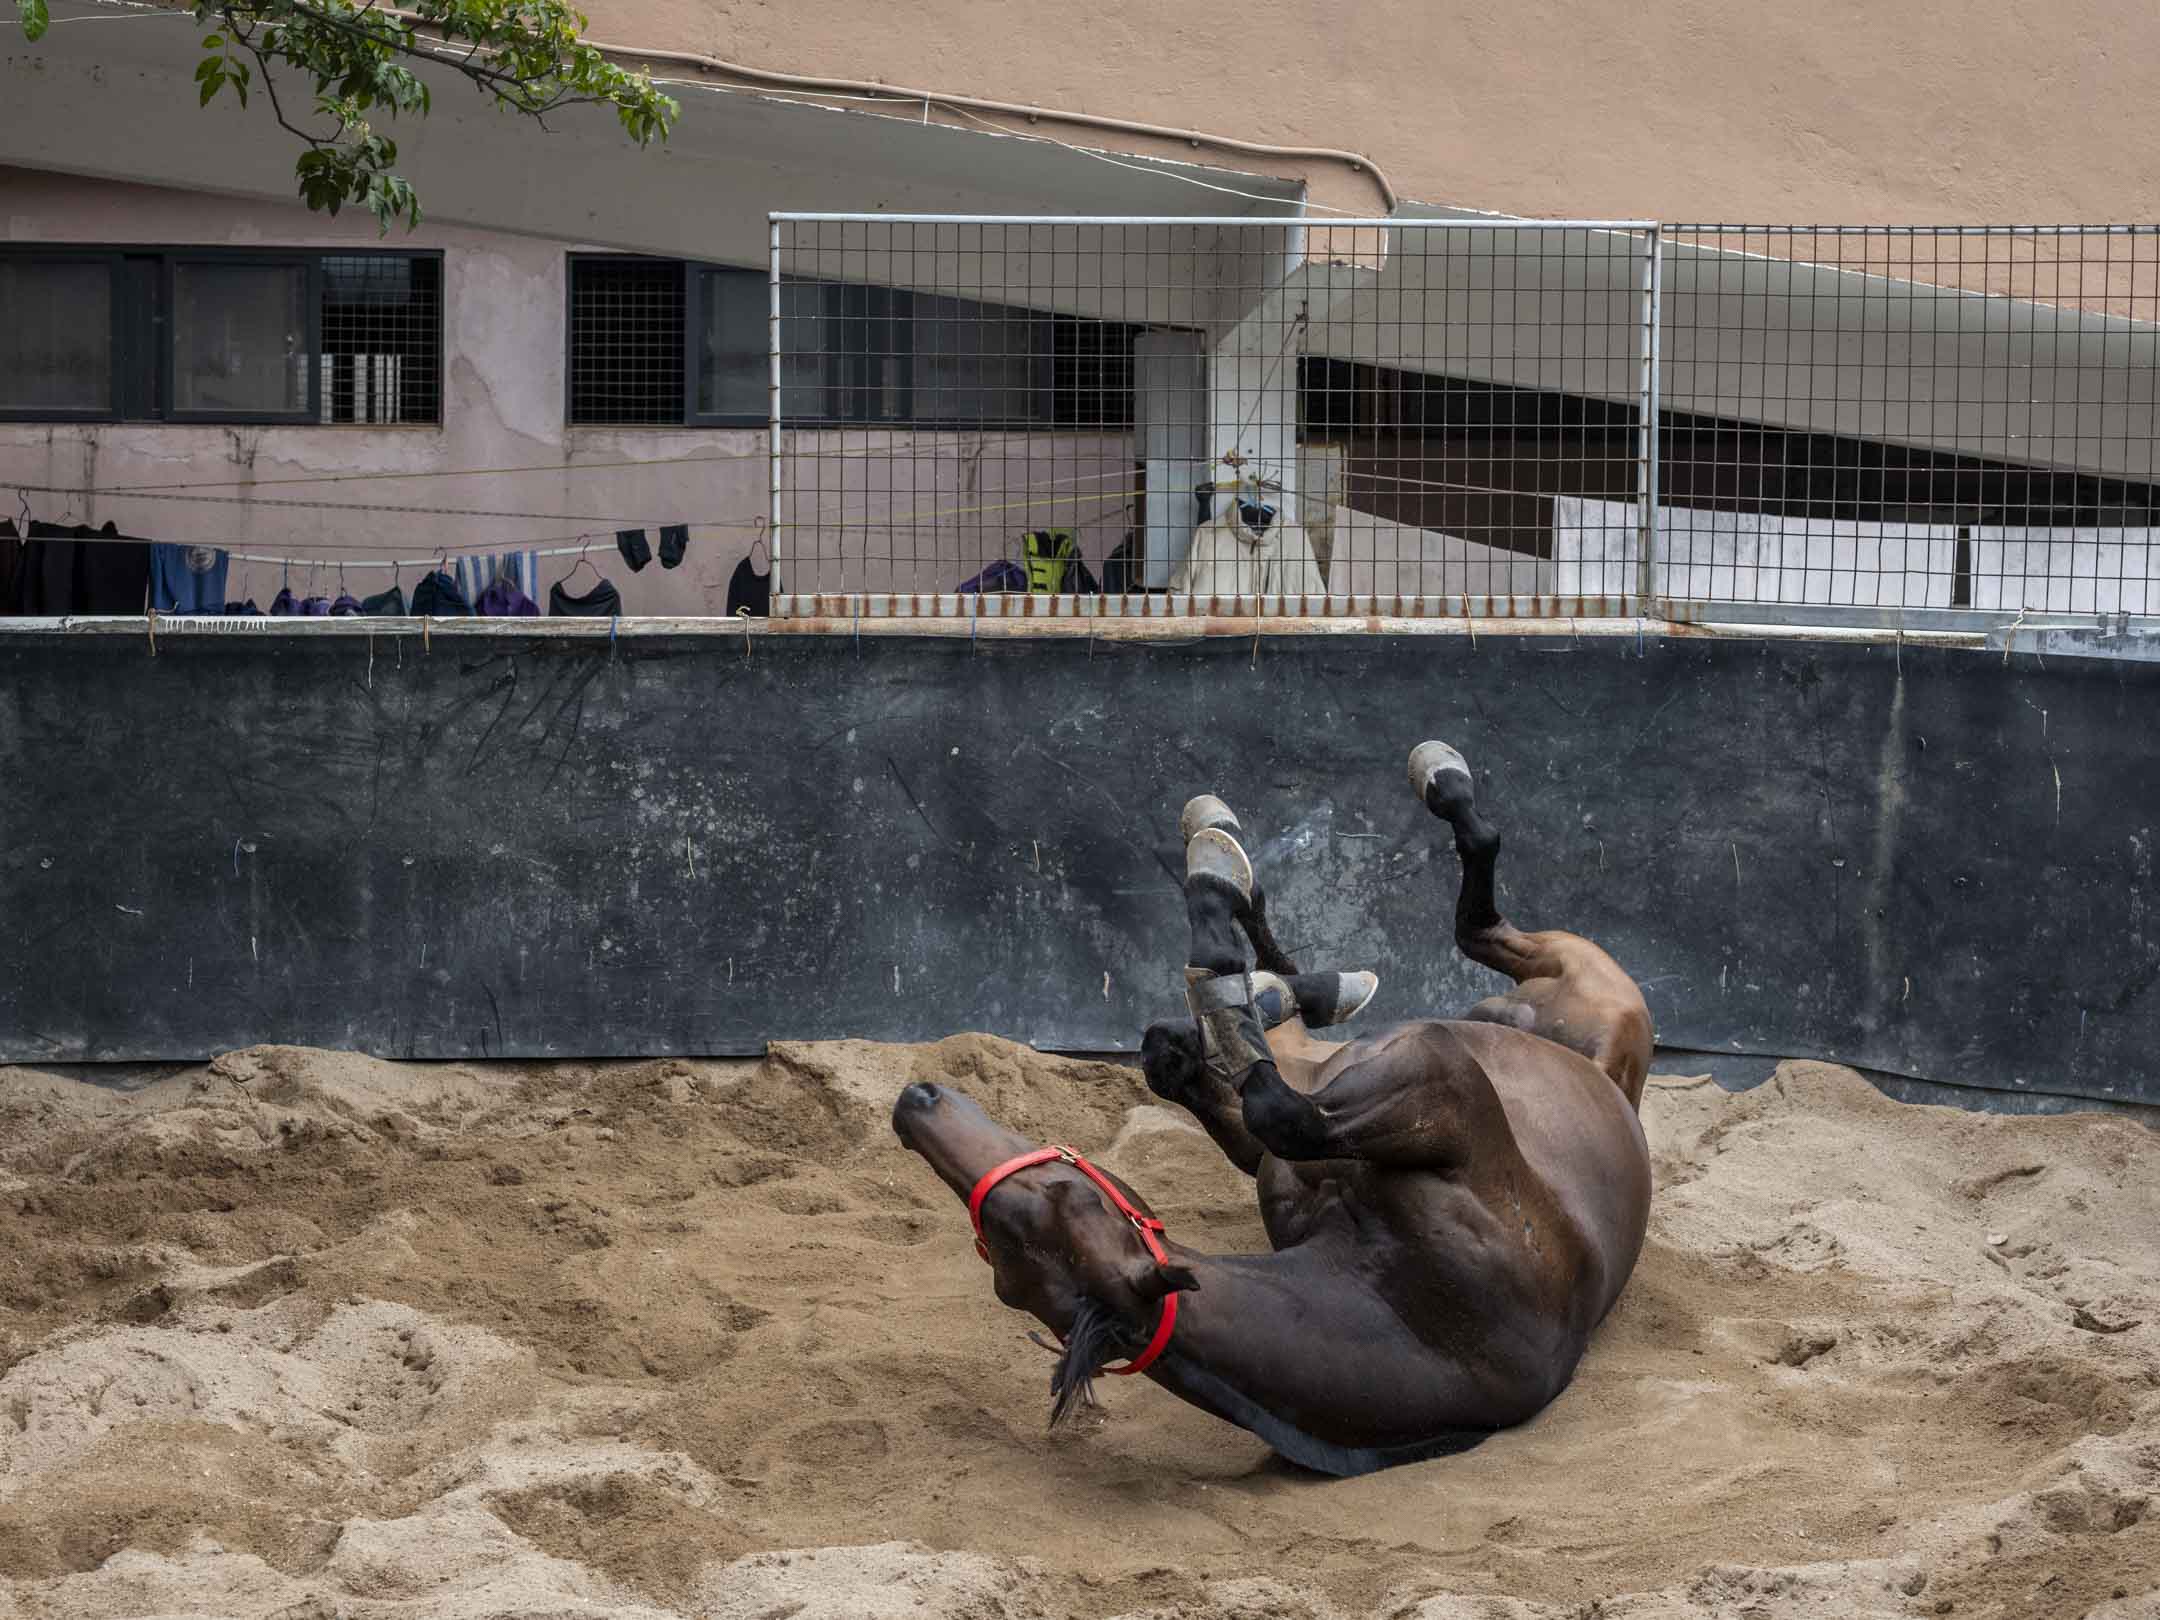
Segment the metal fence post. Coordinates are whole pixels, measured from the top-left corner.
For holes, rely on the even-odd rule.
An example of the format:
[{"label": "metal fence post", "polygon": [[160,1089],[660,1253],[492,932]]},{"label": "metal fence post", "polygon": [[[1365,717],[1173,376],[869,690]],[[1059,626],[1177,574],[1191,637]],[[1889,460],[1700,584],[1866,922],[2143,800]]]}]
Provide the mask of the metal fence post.
[{"label": "metal fence post", "polygon": [[1642,283],[1642,357],[1639,396],[1638,456],[1640,468],[1638,566],[1636,588],[1638,616],[1648,615],[1655,597],[1655,570],[1659,497],[1659,393],[1661,376],[1662,300],[1662,258],[1660,226],[1652,225],[1644,235],[1646,254]]},{"label": "metal fence post", "polygon": [[768,430],[769,502],[767,520],[768,568],[778,595],[788,591],[788,580],[782,570],[782,306],[781,284],[782,266],[782,223],[776,216],[770,219],[768,382]]}]

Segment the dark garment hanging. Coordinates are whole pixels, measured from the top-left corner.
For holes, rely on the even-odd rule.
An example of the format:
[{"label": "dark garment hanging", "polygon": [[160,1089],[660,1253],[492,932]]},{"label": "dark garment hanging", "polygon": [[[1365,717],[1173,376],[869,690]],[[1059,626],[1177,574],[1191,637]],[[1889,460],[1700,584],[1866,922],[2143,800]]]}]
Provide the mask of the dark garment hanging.
[{"label": "dark garment hanging", "polygon": [[688,545],[689,533],[687,525],[677,524],[660,527],[659,557],[663,567],[669,569],[677,567],[683,559]]},{"label": "dark garment hanging", "polygon": [[415,616],[470,616],[471,606],[450,575],[437,569],[426,575],[414,589],[410,612]]},{"label": "dark garment hanging", "polygon": [[298,611],[301,616],[314,617],[329,616],[331,609],[330,599],[322,596],[308,596],[299,603]]},{"label": "dark garment hanging", "polygon": [[270,616],[298,616],[301,610],[299,600],[288,586],[280,589],[269,610]]},{"label": "dark garment hanging", "polygon": [[633,573],[640,571],[651,561],[651,552],[643,529],[625,529],[617,532],[618,550]]},{"label": "dark garment hanging", "polygon": [[120,536],[115,523],[107,522],[100,530],[84,525],[67,526],[31,521],[30,539],[19,565],[18,606],[22,613],[35,615],[98,614],[142,614],[149,601],[151,542]]},{"label": "dark garment hanging", "polygon": [[771,593],[771,572],[759,573],[754,570],[749,558],[745,557],[739,562],[730,579],[725,610],[728,617],[735,617],[739,611],[747,610],[752,617],[769,617]]},{"label": "dark garment hanging", "polygon": [[539,608],[516,584],[504,576],[498,575],[481,593],[475,606],[477,615],[491,617],[539,616]]},{"label": "dark garment hanging", "polygon": [[362,611],[361,602],[347,591],[341,591],[331,604],[330,609],[331,616],[359,616]]},{"label": "dark garment hanging", "polygon": [[264,616],[263,611],[252,598],[241,601],[228,601],[224,607],[224,613],[229,616]]},{"label": "dark garment hanging", "polygon": [[24,544],[11,520],[0,520],[0,615],[16,612],[17,595],[20,567]]},{"label": "dark garment hanging", "polygon": [[568,594],[560,582],[551,586],[549,594],[549,611],[552,616],[611,618],[621,616],[621,603],[619,593],[609,580],[601,578],[592,591],[581,597]]},{"label": "dark garment hanging", "polygon": [[150,581],[152,604],[159,612],[194,614],[217,614],[225,601],[229,559],[225,550],[155,541],[151,547]]},{"label": "dark garment hanging", "polygon": [[1143,589],[1138,535],[1129,530],[1124,539],[1105,559],[1102,588],[1108,594],[1122,594]]},{"label": "dark garment hanging", "polygon": [[369,616],[405,616],[408,611],[401,586],[394,584],[389,590],[363,599],[359,605],[361,614]]}]

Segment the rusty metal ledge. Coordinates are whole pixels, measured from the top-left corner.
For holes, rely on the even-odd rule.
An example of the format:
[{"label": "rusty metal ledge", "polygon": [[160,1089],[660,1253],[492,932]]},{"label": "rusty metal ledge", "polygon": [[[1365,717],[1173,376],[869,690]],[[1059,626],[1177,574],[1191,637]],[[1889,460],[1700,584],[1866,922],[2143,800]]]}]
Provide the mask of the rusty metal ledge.
[{"label": "rusty metal ledge", "polygon": [[1418,617],[1376,613],[1359,616],[1295,617],[1266,614],[1207,614],[1093,618],[891,618],[826,615],[760,620],[707,617],[639,617],[614,621],[579,619],[270,618],[94,616],[0,619],[0,637],[57,634],[140,638],[149,646],[162,639],[324,637],[356,639],[610,641],[690,636],[751,643],[770,637],[911,637],[1002,641],[1093,640],[1116,643],[1170,642],[1209,638],[1263,638],[1377,635],[1520,639],[1742,639],[1893,643],[1981,648],[1990,642],[1983,629],[1669,621],[1642,617]]}]

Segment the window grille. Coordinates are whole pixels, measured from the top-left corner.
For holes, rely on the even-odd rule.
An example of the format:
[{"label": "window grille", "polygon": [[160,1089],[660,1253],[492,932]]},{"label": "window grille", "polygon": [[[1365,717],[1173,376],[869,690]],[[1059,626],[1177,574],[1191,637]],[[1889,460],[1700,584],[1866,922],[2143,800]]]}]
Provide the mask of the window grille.
[{"label": "window grille", "polygon": [[321,421],[386,424],[432,421],[437,415],[441,389],[442,263],[438,260],[373,255],[326,257],[322,262],[320,365],[322,369]]},{"label": "window grille", "polygon": [[685,420],[685,273],[681,262],[580,256],[571,260],[569,315],[569,418],[574,425],[671,425]]}]

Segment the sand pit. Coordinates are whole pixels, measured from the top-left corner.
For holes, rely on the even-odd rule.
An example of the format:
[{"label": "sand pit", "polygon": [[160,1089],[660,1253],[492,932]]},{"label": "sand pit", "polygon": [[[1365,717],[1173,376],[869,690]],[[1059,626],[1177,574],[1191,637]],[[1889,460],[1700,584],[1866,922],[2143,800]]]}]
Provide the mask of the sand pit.
[{"label": "sand pit", "polygon": [[19,1069],[0,1074],[0,1616],[695,1617],[1413,1617],[1417,1620],[1654,1620],[1919,1615],[2160,1618],[2160,1136],[2125,1118],[2008,1119],[1891,1104],[1845,1070],[1798,1063],[1747,1095],[1660,1076],[1645,1103],[1659,1190],[1645,1259],[1570,1391],[1535,1422],[1463,1456],[1347,1482],[1318,1481],[1142,1381],[1107,1380],[1104,1412],[1072,1435],[1045,1436],[1048,1360],[992,1297],[956,1204],[886,1130],[889,1100],[912,1077],[948,1079],[1033,1134],[1077,1142],[1150,1192],[1180,1239],[1231,1249],[1263,1246],[1249,1186],[1129,1071],[962,1036],[931,1047],[783,1046],[759,1064],[401,1066],[303,1049],[257,1048],[124,1094]]}]

